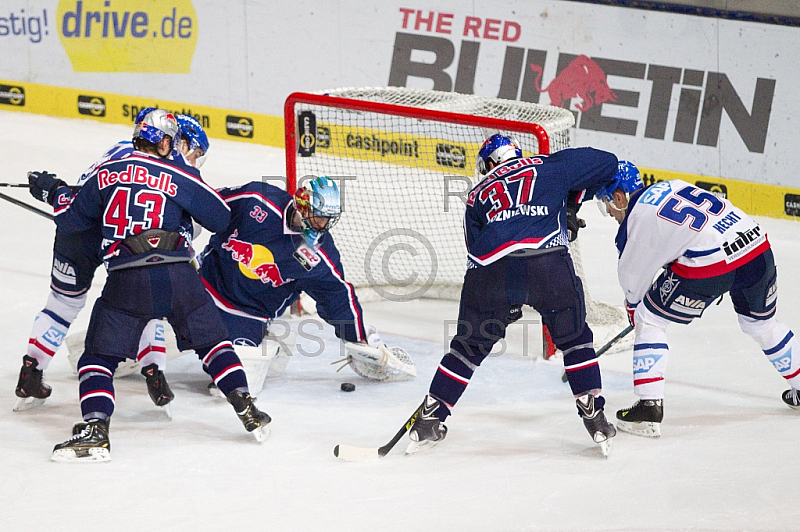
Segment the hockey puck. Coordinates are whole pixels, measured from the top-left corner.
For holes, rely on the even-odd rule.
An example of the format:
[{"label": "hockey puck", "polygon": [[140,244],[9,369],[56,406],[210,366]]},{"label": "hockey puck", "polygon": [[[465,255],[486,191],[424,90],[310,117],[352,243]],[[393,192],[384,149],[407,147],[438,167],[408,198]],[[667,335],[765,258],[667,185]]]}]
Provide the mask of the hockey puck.
[{"label": "hockey puck", "polygon": [[347,392],[351,392],[355,390],[355,386],[354,384],[345,382],[341,384],[340,389],[343,391]]}]

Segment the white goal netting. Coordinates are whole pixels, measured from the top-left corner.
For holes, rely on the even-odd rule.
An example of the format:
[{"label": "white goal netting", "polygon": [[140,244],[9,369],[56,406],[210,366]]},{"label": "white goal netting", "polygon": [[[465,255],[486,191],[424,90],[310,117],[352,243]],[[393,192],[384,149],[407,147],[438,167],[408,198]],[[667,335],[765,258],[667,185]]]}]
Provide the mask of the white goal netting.
[{"label": "white goal netting", "polygon": [[[462,222],[466,193],[477,183],[473,167],[478,149],[487,136],[497,131],[513,135],[520,142],[525,154],[550,153],[569,146],[574,117],[570,111],[559,107],[455,93],[392,87],[386,88],[347,88],[293,95],[286,101],[288,186],[301,185],[306,176],[327,175],[337,180],[342,192],[343,216],[332,232],[340,251],[348,280],[357,287],[361,298],[379,297],[402,301],[423,297],[457,299],[467,264]],[[622,310],[593,300],[586,291],[590,323],[617,323]],[[576,268],[582,271],[578,249]]]}]

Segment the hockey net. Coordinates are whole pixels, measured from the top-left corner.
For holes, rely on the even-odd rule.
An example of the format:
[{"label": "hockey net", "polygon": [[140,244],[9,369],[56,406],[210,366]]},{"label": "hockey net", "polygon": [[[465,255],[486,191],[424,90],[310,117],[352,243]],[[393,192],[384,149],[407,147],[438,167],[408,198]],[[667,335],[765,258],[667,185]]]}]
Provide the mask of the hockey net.
[{"label": "hockey net", "polygon": [[[378,88],[346,88],[290,95],[285,104],[287,190],[292,191],[312,176],[327,175],[336,180],[342,192],[343,216],[333,231],[349,281],[356,286],[362,299],[374,297],[405,301],[421,297],[458,299],[466,265],[466,252],[462,224],[466,193],[478,182],[473,169],[476,155],[485,138],[497,131],[515,136],[526,155],[549,153],[571,146],[570,133],[575,119],[570,111],[558,107],[448,92],[392,87]],[[591,298],[583,276],[589,322],[601,324],[618,323],[624,311]],[[582,274],[580,252],[575,242],[571,245],[577,271]]]}]

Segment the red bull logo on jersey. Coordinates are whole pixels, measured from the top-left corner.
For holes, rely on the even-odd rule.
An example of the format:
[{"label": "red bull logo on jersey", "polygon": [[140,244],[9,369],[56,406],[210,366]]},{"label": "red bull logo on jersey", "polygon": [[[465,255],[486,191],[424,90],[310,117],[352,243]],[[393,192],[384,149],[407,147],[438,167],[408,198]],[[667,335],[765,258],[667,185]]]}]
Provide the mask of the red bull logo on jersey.
[{"label": "red bull logo on jersey", "polygon": [[112,172],[105,168],[101,168],[97,173],[99,189],[101,189],[118,184],[136,184],[146,186],[151,189],[161,191],[173,197],[177,194],[177,184],[171,182],[172,176],[165,172],[160,172],[158,176],[151,175],[146,167],[133,164],[128,164],[124,170],[120,172]]},{"label": "red bull logo on jersey", "polygon": [[238,230],[235,230],[228,238],[226,242],[221,245],[221,249],[231,252],[232,259],[246,266],[248,266],[253,257],[253,245],[248,242],[236,238],[238,235]]},{"label": "red bull logo on jersey", "polygon": [[260,280],[263,284],[269,284],[276,288],[294,279],[284,279],[279,268],[275,263],[273,253],[267,248],[257,244],[252,244],[238,238],[238,230],[235,230],[221,246],[222,249],[231,252],[231,258],[239,264],[240,272],[248,278]]}]

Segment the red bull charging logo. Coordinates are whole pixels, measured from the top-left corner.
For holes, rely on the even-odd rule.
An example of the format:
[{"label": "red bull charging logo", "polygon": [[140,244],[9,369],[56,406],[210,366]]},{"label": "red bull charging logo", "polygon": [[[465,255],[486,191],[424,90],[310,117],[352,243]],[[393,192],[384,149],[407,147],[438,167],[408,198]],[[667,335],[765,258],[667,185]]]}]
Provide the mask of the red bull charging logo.
[{"label": "red bull charging logo", "polygon": [[578,97],[583,101],[575,105],[582,113],[597,105],[607,102],[617,102],[617,96],[610,88],[607,82],[606,75],[596,62],[585,55],[579,55],[563,70],[555,77],[545,89],[541,88],[542,67],[534,64],[528,65],[536,73],[535,84],[536,90],[540,93],[547,92],[552,105],[566,107],[572,98]]},{"label": "red bull charging logo", "polygon": [[262,245],[255,245],[237,238],[239,230],[235,230],[221,246],[222,250],[230,251],[232,259],[238,262],[241,273],[251,279],[257,279],[265,284],[269,283],[276,288],[293,279],[283,279],[278,267],[274,261],[274,257],[271,251]]}]

